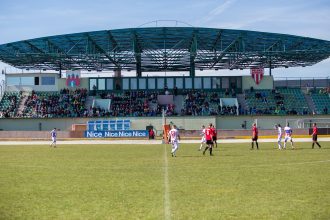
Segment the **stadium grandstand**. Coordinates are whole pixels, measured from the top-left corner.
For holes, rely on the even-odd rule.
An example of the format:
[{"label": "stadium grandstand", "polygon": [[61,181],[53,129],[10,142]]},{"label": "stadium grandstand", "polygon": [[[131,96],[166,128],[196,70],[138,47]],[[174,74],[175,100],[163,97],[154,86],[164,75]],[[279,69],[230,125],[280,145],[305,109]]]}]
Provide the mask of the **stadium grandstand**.
[{"label": "stadium grandstand", "polygon": [[[283,124],[289,120],[297,122],[292,126],[303,128],[308,127],[307,123],[299,124],[298,122],[324,118],[328,118],[330,103],[330,83],[329,78],[277,79],[272,76],[272,69],[276,68],[303,67],[313,65],[330,57],[330,41],[282,34],[238,30],[186,27],[155,27],[153,28],[133,28],[79,33],[45,37],[9,43],[0,45],[0,61],[22,70],[18,73],[5,71],[6,80],[1,85],[0,117],[2,122],[0,128],[5,131],[16,130],[50,130],[54,125],[64,132],[73,129],[74,125],[81,125],[85,131],[88,121],[113,119],[114,120],[129,119],[133,129],[143,130],[150,126],[162,131],[161,118],[164,114],[170,121],[177,122],[181,130],[198,130],[206,117],[220,129],[245,129],[259,117],[259,127],[270,130],[277,120]],[[225,69],[250,69],[251,76],[221,76],[202,74],[208,70],[219,71]],[[148,75],[153,72],[165,72],[165,76]],[[86,72],[89,77],[82,77]]]}]

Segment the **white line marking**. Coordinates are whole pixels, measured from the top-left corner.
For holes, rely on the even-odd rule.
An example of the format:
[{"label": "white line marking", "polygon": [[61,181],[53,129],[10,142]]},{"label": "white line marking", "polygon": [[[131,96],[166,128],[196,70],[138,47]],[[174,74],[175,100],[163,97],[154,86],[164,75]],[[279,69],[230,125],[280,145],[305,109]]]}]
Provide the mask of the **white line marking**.
[{"label": "white line marking", "polygon": [[[107,144],[144,144],[142,145],[151,144],[162,144],[161,140],[145,140],[147,139],[141,140],[121,140],[111,139],[106,140],[104,139],[94,140],[96,139],[92,140],[84,139],[86,140],[57,140],[57,144],[60,145],[72,145],[77,144],[75,145],[90,144],[96,145]],[[50,146],[48,145],[52,142],[48,141],[24,140],[26,141],[0,141],[0,145],[19,145],[23,146],[30,145],[45,145]],[[249,143],[252,141],[249,139],[218,139],[218,143]],[[311,138],[293,138],[294,142],[308,142],[312,143]],[[200,143],[200,139],[196,140],[198,139],[194,140],[181,140],[180,144],[181,143]],[[260,142],[272,142],[277,143],[277,139],[261,139],[257,141]],[[318,138],[318,141],[330,141],[330,138]]]},{"label": "white line marking", "polygon": [[[236,166],[236,168],[250,168],[257,167],[278,166],[299,165],[310,164],[325,163],[330,162],[330,160],[323,160],[319,161],[315,161],[297,162],[288,163],[270,164],[264,164],[250,165],[244,166],[246,165],[240,166]],[[53,166],[44,166],[32,165],[16,164],[12,164],[0,163],[1,167],[13,167],[34,168],[38,168],[53,169],[64,168],[63,167]],[[164,192],[165,198],[166,199],[167,198],[169,201],[169,188],[168,173],[167,158],[165,153],[165,157],[164,173],[165,193]],[[80,166],[76,168],[72,167],[65,167],[67,169],[75,170],[78,169],[86,169],[84,168],[93,169],[121,169],[119,168],[108,167],[102,166],[92,166],[84,167]],[[168,194],[166,197],[166,190],[167,190]],[[213,168],[218,169],[218,166]],[[209,168],[212,169],[212,167]]]},{"label": "white line marking", "polygon": [[[299,165],[308,164],[323,163],[330,162],[330,160],[323,160],[321,161],[312,161],[302,162],[284,163],[276,164],[276,166],[280,166],[293,165]],[[255,165],[258,166],[268,166],[266,165]]]},{"label": "white line marking", "polygon": [[168,161],[166,147],[168,145],[164,145],[164,189],[164,210],[165,220],[170,220],[171,218],[170,200],[169,183],[168,166]]}]

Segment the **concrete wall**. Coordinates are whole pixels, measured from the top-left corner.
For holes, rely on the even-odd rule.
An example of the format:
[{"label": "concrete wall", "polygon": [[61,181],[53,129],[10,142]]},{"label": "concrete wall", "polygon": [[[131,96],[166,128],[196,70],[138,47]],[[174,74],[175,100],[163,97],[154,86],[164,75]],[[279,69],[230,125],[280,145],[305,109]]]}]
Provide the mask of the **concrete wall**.
[{"label": "concrete wall", "polygon": [[264,74],[263,78],[259,84],[259,85],[256,84],[254,80],[251,76],[242,76],[242,88],[243,90],[250,89],[251,87],[251,86],[255,88],[253,89],[273,89],[274,81],[274,80],[272,76],[265,76]]},{"label": "concrete wall", "polygon": [[[204,117],[170,117],[166,119],[168,124],[172,122],[177,125],[180,129],[191,130],[199,130],[202,125],[206,125],[210,123],[215,124],[218,129],[242,129],[242,124],[246,124],[247,130],[250,130],[252,122],[257,121],[259,129],[273,129],[274,125],[280,123],[283,127],[288,119],[292,123],[289,125],[293,128],[297,128],[297,124],[295,122],[303,118],[309,121],[310,119],[314,122],[320,122],[325,120],[330,121],[330,116],[287,116],[234,116],[210,117],[206,116]],[[108,120],[111,118],[65,118],[43,119],[4,119],[0,119],[0,129],[7,131],[49,131],[56,127],[63,131],[70,131],[73,124],[86,124],[87,121],[98,120]],[[162,130],[162,117],[143,117],[135,118],[131,118],[131,128],[137,130],[144,129],[149,125],[154,126],[156,130]],[[115,117],[110,119],[116,119]]]},{"label": "concrete wall", "polygon": [[[22,139],[27,140],[50,140],[50,131],[0,131],[0,140],[2,141],[15,139],[16,140]],[[245,138],[251,136],[251,130],[218,130],[217,135],[218,139],[235,138]],[[63,139],[76,138],[84,138],[84,131],[58,131],[57,136],[59,140]],[[179,135],[183,138],[200,138],[200,130],[182,130]],[[259,130],[259,137],[266,136],[275,138],[277,132],[273,129],[269,130]],[[295,137],[302,135],[309,135],[309,129],[295,129],[294,132]],[[160,133],[156,135],[159,140]]]},{"label": "concrete wall", "polygon": [[[88,90],[89,83],[89,79],[87,78],[80,78],[80,86],[76,88],[81,88],[79,89],[86,88]],[[66,86],[66,79],[59,79],[58,82],[57,87],[58,91],[65,88],[68,88],[68,86]]]},{"label": "concrete wall", "polygon": [[[66,78],[58,78],[58,74],[40,74],[36,73],[38,74],[24,74],[24,77],[43,77],[50,76],[55,77],[55,85],[16,85],[6,86],[6,91],[33,91],[31,90],[38,91],[60,91],[61,89],[68,88],[68,86],[66,86]],[[88,89],[89,83],[89,79],[87,78],[80,78],[80,86],[76,88],[84,88]],[[9,77],[20,77],[23,75],[12,74],[14,75],[6,76]]]}]

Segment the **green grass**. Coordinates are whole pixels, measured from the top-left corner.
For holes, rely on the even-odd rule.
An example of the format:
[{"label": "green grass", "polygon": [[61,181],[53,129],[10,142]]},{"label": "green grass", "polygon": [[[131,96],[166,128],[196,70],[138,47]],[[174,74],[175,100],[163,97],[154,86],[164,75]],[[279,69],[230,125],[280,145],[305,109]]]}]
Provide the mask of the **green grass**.
[{"label": "green grass", "polygon": [[164,145],[60,145],[56,150],[45,146],[0,146],[0,219],[165,219],[165,174],[167,169],[168,177],[169,214],[171,219],[317,219],[330,219],[330,143],[322,142],[323,149],[310,149],[310,143],[297,143],[298,149],[282,151],[274,149],[274,143],[260,143],[261,150],[249,151],[249,144],[223,144],[214,151],[215,157],[202,156],[197,144],[181,144],[176,158],[169,157],[170,146],[167,146],[167,167],[165,161]]}]

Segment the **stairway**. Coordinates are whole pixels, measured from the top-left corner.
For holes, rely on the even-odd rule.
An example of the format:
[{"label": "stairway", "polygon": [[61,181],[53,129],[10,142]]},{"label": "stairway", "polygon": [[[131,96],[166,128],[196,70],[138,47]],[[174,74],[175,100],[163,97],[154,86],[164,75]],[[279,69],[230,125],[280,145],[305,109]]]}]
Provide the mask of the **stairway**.
[{"label": "stairway", "polygon": [[89,110],[90,108],[93,104],[94,98],[96,97],[92,96],[88,96],[86,97],[85,108]]},{"label": "stairway", "polygon": [[179,116],[181,114],[181,110],[184,106],[184,96],[182,95],[176,95],[178,96],[174,96],[174,102],[175,108],[174,107],[175,114],[176,112]]},{"label": "stairway", "polygon": [[19,116],[23,115],[23,112],[25,108],[25,103],[28,98],[28,96],[31,94],[27,92],[23,92],[22,95],[19,105],[19,107],[18,107],[16,115]]},{"label": "stairway", "polygon": [[245,99],[245,94],[237,94],[237,99],[240,106],[241,104],[242,109],[248,109],[249,108]]},{"label": "stairway", "polygon": [[310,95],[309,94],[305,94],[304,92],[304,96],[306,100],[309,110],[313,112],[316,112],[316,108],[314,103]]}]

